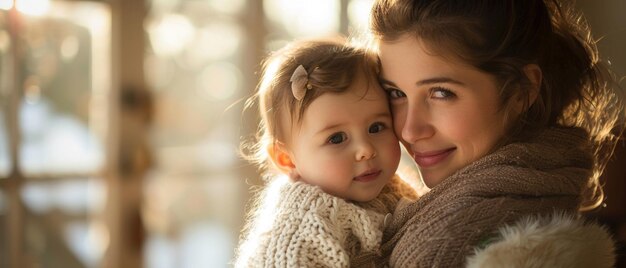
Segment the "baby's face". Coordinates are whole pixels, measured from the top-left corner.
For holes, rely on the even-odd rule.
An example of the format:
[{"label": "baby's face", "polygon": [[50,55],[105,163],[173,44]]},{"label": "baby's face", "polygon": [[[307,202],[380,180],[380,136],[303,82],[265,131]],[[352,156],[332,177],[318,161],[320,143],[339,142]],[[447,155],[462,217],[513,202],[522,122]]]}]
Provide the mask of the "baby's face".
[{"label": "baby's face", "polygon": [[400,159],[400,149],[398,140],[393,132],[392,119],[386,95],[374,79],[368,83],[363,79],[358,79],[347,91],[339,94],[327,93],[320,96],[313,101],[304,113],[300,126],[296,128],[289,147],[296,172],[304,182],[319,186],[327,193],[346,199],[356,201],[368,201],[374,199],[395,173]]}]

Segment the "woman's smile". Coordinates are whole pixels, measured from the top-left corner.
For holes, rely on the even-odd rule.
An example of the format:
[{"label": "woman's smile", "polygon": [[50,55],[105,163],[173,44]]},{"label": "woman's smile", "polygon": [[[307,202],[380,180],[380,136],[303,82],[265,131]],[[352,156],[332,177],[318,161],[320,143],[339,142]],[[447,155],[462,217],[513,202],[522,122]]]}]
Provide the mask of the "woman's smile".
[{"label": "woman's smile", "polygon": [[451,148],[447,149],[434,151],[422,152],[413,151],[413,157],[415,161],[419,166],[423,168],[427,168],[438,164],[447,159],[457,148]]}]

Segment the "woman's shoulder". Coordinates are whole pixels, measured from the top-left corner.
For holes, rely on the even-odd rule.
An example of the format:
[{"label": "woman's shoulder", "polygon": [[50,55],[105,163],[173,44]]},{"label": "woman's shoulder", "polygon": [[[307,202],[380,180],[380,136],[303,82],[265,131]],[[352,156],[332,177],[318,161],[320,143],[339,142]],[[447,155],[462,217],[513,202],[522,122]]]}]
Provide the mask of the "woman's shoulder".
[{"label": "woman's shoulder", "polygon": [[606,229],[598,224],[573,216],[561,213],[554,213],[550,215],[527,217],[520,220],[513,224],[500,228],[497,237],[490,243],[475,250],[475,254],[467,258],[467,267],[586,267],[613,267],[615,260],[614,243]]},{"label": "woman's shoulder", "polygon": [[[590,267],[611,267],[614,259],[613,242],[605,229],[597,224],[570,215],[576,212],[571,211],[566,214],[554,214],[552,210],[548,211],[532,210],[532,206],[515,207],[507,212],[497,205],[496,200],[477,207],[473,206],[450,213],[439,210],[429,213],[427,217],[414,210],[418,202],[409,205],[394,217],[391,228],[385,232],[392,232],[394,244],[390,262],[399,266],[418,264],[429,266],[438,263],[448,266],[458,267],[469,261],[467,257],[472,256],[469,263],[473,263],[471,267],[501,267],[504,262],[506,267],[586,267],[576,265],[585,264],[588,259],[599,264]],[[545,261],[545,265],[534,265]]]}]

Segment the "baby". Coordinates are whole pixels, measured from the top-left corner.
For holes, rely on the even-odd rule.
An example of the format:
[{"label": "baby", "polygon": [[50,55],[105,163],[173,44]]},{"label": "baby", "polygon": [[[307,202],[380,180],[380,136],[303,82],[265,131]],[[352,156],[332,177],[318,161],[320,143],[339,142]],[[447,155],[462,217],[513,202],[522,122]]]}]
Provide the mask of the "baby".
[{"label": "baby", "polygon": [[260,199],[260,204],[254,209],[234,262],[236,267],[310,267],[314,266],[339,267],[374,265],[378,256],[384,224],[401,200],[416,199],[415,192],[395,175],[400,159],[399,142],[393,131],[391,115],[386,95],[377,81],[377,59],[362,48],[350,45],[342,39],[293,42],[270,56],[265,62],[263,75],[258,91],[261,122],[253,160],[263,167],[269,182]]}]

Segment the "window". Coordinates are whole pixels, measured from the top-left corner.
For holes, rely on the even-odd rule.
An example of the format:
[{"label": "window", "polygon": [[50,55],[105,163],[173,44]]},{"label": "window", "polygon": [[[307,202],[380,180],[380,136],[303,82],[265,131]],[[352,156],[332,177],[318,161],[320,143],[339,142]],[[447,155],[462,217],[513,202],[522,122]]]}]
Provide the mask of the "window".
[{"label": "window", "polygon": [[252,136],[256,126],[255,118],[242,112],[244,101],[255,89],[260,62],[269,52],[296,38],[342,33],[356,35],[367,27],[367,11],[373,0],[203,0],[100,1],[96,0],[0,0],[0,226],[4,239],[0,239],[0,267],[26,267],[38,264],[54,267],[227,267],[237,244],[251,187],[261,184],[255,168],[238,156],[241,137]]},{"label": "window", "polygon": [[110,55],[111,45],[111,10],[103,3],[79,1],[24,1],[0,1],[0,96],[0,182],[0,224],[5,238],[0,243],[1,267],[23,267],[41,263],[56,267],[96,267],[100,265],[107,246],[108,230],[102,216],[107,188],[104,176],[109,171],[105,161],[110,140],[107,131],[109,124],[108,96],[111,89]]},{"label": "window", "polygon": [[242,113],[243,102],[254,92],[261,60],[270,51],[277,49],[294,38],[312,37],[340,32],[356,34],[363,32],[367,24],[367,13],[373,0],[340,1],[336,0],[293,0],[237,1],[223,0],[201,1],[184,0],[166,1],[152,0],[146,21],[147,42],[145,68],[147,81],[154,96],[156,111],[150,135],[150,141],[156,164],[146,180],[143,212],[147,235],[144,258],[147,267],[226,267],[237,245],[251,186],[261,184],[255,168],[238,157],[237,153],[242,138],[252,135],[257,122]]}]

